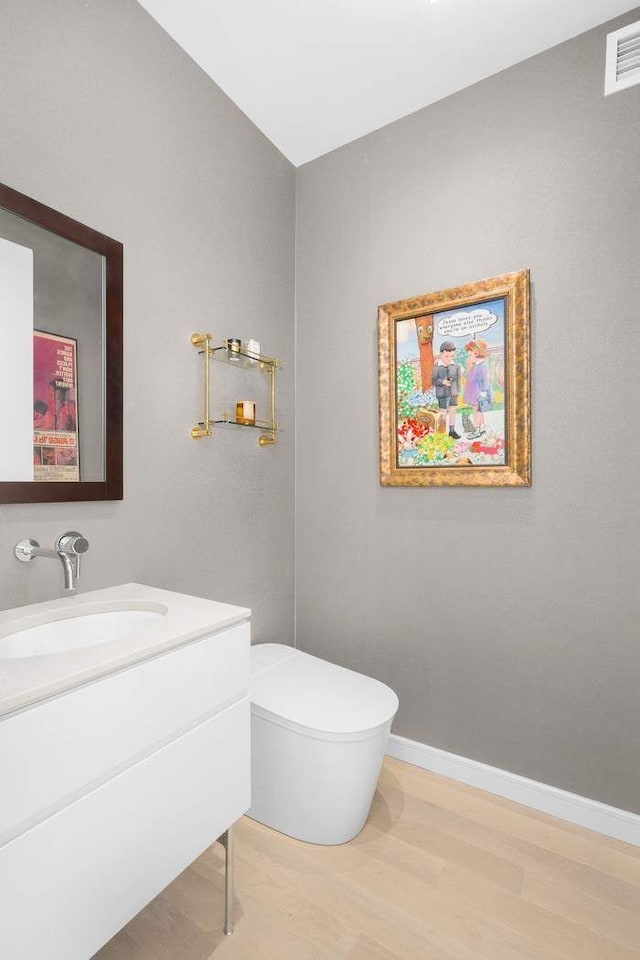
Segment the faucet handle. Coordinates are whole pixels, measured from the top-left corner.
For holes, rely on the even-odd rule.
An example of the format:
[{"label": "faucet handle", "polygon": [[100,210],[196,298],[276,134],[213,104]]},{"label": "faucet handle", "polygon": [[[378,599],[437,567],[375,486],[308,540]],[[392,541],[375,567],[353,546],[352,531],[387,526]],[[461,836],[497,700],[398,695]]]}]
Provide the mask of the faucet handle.
[{"label": "faucet handle", "polygon": [[68,531],[57,538],[56,545],[56,551],[62,560],[65,567],[65,590],[74,590],[77,580],[80,576],[80,555],[88,551],[89,543],[87,539],[77,531]]},{"label": "faucet handle", "polygon": [[89,547],[89,542],[83,535],[76,531],[69,531],[58,538],[56,542],[56,550],[63,553],[77,556],[88,551]]}]

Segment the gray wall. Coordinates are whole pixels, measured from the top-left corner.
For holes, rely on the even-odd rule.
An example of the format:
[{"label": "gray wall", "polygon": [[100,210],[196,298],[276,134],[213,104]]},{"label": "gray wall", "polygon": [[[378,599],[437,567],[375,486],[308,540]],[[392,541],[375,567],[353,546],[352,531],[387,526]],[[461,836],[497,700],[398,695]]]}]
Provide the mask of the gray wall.
[{"label": "gray wall", "polygon": [[[80,529],[91,541],[81,580],[82,591],[134,580],[253,607],[255,639],[293,641],[293,315],[295,173],[291,165],[133,0],[0,0],[0,180],[125,244],[125,497],[123,503],[0,506],[0,608],[56,597],[62,589],[61,566],[45,560],[24,566],[13,558],[13,543],[28,535],[49,546],[66,529]],[[188,340],[191,332],[210,329],[219,340],[227,336],[254,337],[285,365],[278,412],[287,429],[276,448],[258,449],[256,431],[220,431],[213,439],[194,442],[188,432],[201,415],[201,362]],[[239,376],[234,396],[266,402],[266,384]]]},{"label": "gray wall", "polygon": [[[300,168],[297,181],[297,631],[301,648],[378,677],[397,690],[402,704],[393,730],[399,734],[627,809],[640,811],[640,675],[637,592],[640,447],[636,384],[640,363],[638,304],[640,300],[640,87],[603,98],[604,26]],[[523,268],[531,268],[533,337],[533,485],[531,489],[381,488],[378,481],[376,305]],[[608,30],[639,18],[638,10],[608,26]]]}]

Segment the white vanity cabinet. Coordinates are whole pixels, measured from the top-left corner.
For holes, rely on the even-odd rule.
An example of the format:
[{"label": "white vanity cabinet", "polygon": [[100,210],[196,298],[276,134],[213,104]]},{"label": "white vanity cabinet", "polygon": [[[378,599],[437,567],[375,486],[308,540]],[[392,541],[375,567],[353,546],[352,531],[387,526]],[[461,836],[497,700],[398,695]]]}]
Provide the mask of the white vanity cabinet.
[{"label": "white vanity cabinet", "polygon": [[233,824],[250,806],[249,624],[247,620],[142,658],[3,715],[0,720],[0,957],[10,960],[87,960],[170,882]]}]

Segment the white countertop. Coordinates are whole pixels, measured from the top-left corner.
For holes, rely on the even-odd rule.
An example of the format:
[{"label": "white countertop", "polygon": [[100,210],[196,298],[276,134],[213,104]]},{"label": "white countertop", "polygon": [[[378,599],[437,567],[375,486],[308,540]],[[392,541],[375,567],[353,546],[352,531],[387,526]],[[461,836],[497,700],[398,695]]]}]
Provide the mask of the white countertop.
[{"label": "white countertop", "polygon": [[151,610],[166,614],[151,625],[125,637],[96,645],[45,655],[11,659],[0,658],[0,716],[85,682],[101,677],[146,658],[160,654],[196,638],[206,636],[249,619],[251,614],[249,609],[142,585],[131,583],[11,609],[0,612],[0,639],[15,632],[55,620],[126,609]]}]

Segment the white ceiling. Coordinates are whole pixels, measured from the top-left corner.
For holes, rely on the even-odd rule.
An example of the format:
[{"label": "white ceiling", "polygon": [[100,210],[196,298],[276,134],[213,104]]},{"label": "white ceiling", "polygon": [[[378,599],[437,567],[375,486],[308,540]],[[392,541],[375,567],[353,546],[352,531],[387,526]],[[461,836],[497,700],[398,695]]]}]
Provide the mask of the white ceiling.
[{"label": "white ceiling", "polygon": [[296,166],[308,161],[637,6],[638,0],[399,0],[140,0],[143,6],[266,135]]}]

